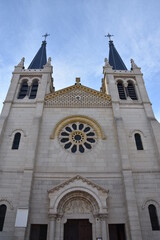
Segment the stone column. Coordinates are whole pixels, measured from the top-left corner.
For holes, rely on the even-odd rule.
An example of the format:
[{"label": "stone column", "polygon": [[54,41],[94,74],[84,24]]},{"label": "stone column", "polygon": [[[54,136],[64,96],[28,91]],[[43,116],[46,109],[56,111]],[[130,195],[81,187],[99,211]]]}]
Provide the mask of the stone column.
[{"label": "stone column", "polygon": [[107,223],[106,218],[107,220],[107,215],[101,215],[101,219],[102,231],[102,240],[107,240],[108,238],[107,227]]},{"label": "stone column", "polygon": [[99,236],[100,238],[102,234],[102,230],[100,218],[101,217],[97,216],[95,218],[95,230],[96,234],[95,238],[96,240]]},{"label": "stone column", "polygon": [[53,214],[49,215],[49,222],[48,235],[47,240],[55,240],[55,232],[56,228],[55,230],[56,226],[56,223],[55,225],[56,221],[56,215],[51,215]]},{"label": "stone column", "polygon": [[56,233],[55,240],[59,240],[63,239],[63,232],[64,228],[63,230],[64,226],[63,227],[62,229],[62,225],[63,225],[65,224],[62,224],[62,216],[60,215],[58,215],[56,221],[56,228],[55,235]]}]

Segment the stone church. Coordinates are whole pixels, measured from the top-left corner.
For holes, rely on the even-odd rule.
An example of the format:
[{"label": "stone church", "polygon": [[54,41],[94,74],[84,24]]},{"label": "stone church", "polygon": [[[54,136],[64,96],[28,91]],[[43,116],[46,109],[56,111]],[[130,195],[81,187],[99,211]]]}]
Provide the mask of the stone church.
[{"label": "stone church", "polygon": [[84,86],[80,78],[76,78],[72,85],[56,91],[53,84],[51,58],[46,58],[46,40],[43,41],[41,46],[28,68],[24,68],[24,58],[15,67],[0,119],[0,240],[160,240],[160,126],[154,116],[151,104],[147,94],[141,70],[135,63],[132,58],[131,63],[131,70],[127,69],[112,40],[109,39],[109,59],[105,58],[102,83],[100,91]]}]

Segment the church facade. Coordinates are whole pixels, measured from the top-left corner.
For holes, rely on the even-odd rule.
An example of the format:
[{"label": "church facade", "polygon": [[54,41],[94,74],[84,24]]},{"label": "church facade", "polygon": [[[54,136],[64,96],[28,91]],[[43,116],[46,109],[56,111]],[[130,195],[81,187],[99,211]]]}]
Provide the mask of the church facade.
[{"label": "church facade", "polygon": [[131,59],[131,70],[127,70],[126,66],[117,51],[111,39],[109,45],[109,60],[105,59],[103,70],[104,75],[100,91],[84,86],[78,77],[72,86],[56,91],[53,85],[51,58],[46,59],[46,41],[43,41],[39,50],[28,68],[24,68],[24,57],[16,67],[15,67],[0,119],[0,239],[5,240],[147,240],[160,240],[160,126],[154,116],[144,83],[143,76],[139,67]]}]

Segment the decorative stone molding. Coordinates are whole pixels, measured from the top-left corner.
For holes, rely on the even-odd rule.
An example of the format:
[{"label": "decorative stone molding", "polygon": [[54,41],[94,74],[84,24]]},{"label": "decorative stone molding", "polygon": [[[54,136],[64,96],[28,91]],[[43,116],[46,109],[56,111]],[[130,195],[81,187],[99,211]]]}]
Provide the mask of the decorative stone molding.
[{"label": "decorative stone molding", "polygon": [[19,81],[19,84],[21,84],[25,81],[28,83],[30,80],[30,78],[28,77],[21,77]]},{"label": "decorative stone molding", "polygon": [[97,203],[93,197],[89,194],[85,192],[81,191],[75,191],[65,195],[61,200],[58,205],[58,213],[63,214],[69,214],[67,215],[74,214],[85,214],[94,213],[96,214],[99,210],[98,204]]},{"label": "decorative stone molding", "polygon": [[40,81],[42,76],[40,75],[34,75],[36,76],[32,75],[29,76],[25,75],[27,76],[22,75],[20,78],[19,82],[20,84],[25,80],[28,82],[32,83],[33,80],[38,80],[39,83]]},{"label": "decorative stone molding", "polygon": [[65,185],[69,185],[69,183],[75,182],[77,180],[81,180],[83,182],[87,183],[87,184],[92,186],[93,188],[97,188],[97,190],[101,190],[103,193],[107,193],[110,191],[108,190],[107,190],[98,185],[86,178],[79,175],[74,176],[76,177],[71,178],[68,180],[58,185],[52,189],[48,191],[49,193],[54,192],[60,189],[61,187],[62,189]]},{"label": "decorative stone molding", "polygon": [[105,140],[106,138],[102,129],[98,122],[93,119],[88,117],[89,116],[77,115],[73,115],[68,117],[67,117],[58,122],[55,127],[50,137],[50,139],[53,139],[59,136],[59,134],[62,128],[68,124],[76,122],[81,122],[89,125],[95,130],[96,134],[100,139]]},{"label": "decorative stone molding", "polygon": [[138,129],[133,129],[135,130],[130,130],[129,135],[129,137],[131,137],[136,133],[138,133],[144,137],[147,137],[142,131]]},{"label": "decorative stone molding", "polygon": [[51,220],[55,220],[59,217],[61,217],[57,214],[50,214],[48,216],[50,221]]},{"label": "decorative stone molding", "polygon": [[76,176],[58,185],[52,189],[48,191],[48,193],[50,201],[50,205],[49,214],[61,214],[59,215],[66,213],[70,214],[72,210],[72,214],[77,213],[75,214],[92,213],[93,215],[102,214],[107,214],[108,212],[108,208],[106,199],[108,198],[108,193],[109,191],[89,180],[79,175],[76,175]]},{"label": "decorative stone molding", "polygon": [[106,214],[99,214],[98,217],[100,220],[106,220],[107,217],[108,219],[108,213]]},{"label": "decorative stone molding", "polygon": [[134,78],[124,77],[116,77],[115,80],[115,84],[117,84],[119,82],[123,83],[126,88],[128,85],[128,83],[131,83],[135,85],[137,84],[135,79]]},{"label": "decorative stone molding", "polygon": [[129,85],[129,83],[131,83],[135,85],[137,85],[137,83],[135,79],[133,78],[127,78],[125,79]]},{"label": "decorative stone molding", "polygon": [[13,201],[11,201],[6,198],[0,198],[0,205],[4,204],[10,207],[11,210],[15,210],[14,209],[12,202]]},{"label": "decorative stone molding", "polygon": [[149,198],[145,199],[145,200],[142,205],[141,207],[143,211],[147,205],[147,207],[151,204],[155,205],[155,206],[160,208],[160,202],[157,200],[150,198]]},{"label": "decorative stone molding", "polygon": [[26,131],[25,131],[21,129],[17,129],[13,130],[11,133],[10,131],[9,137],[13,136],[16,132],[20,132],[25,138],[27,136]]}]

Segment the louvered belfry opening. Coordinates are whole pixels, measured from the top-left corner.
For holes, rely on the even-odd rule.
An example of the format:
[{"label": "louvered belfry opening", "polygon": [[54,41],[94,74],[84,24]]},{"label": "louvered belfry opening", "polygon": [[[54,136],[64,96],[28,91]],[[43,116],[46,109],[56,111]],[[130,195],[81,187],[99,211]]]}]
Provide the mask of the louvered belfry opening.
[{"label": "louvered belfry opening", "polygon": [[37,94],[38,86],[38,80],[35,80],[32,85],[31,87],[30,96],[29,94],[29,99],[35,99]]},{"label": "louvered belfry opening", "polygon": [[24,81],[21,86],[18,97],[18,99],[22,99],[27,95],[28,91],[28,85],[27,81]]},{"label": "louvered belfry opening", "polygon": [[126,98],[125,90],[123,84],[124,83],[118,82],[117,86],[118,90],[119,96],[120,99],[125,100]]},{"label": "louvered belfry opening", "polygon": [[137,96],[135,91],[135,87],[134,87],[133,83],[128,83],[128,84],[127,88],[129,97],[133,100],[137,100]]}]

